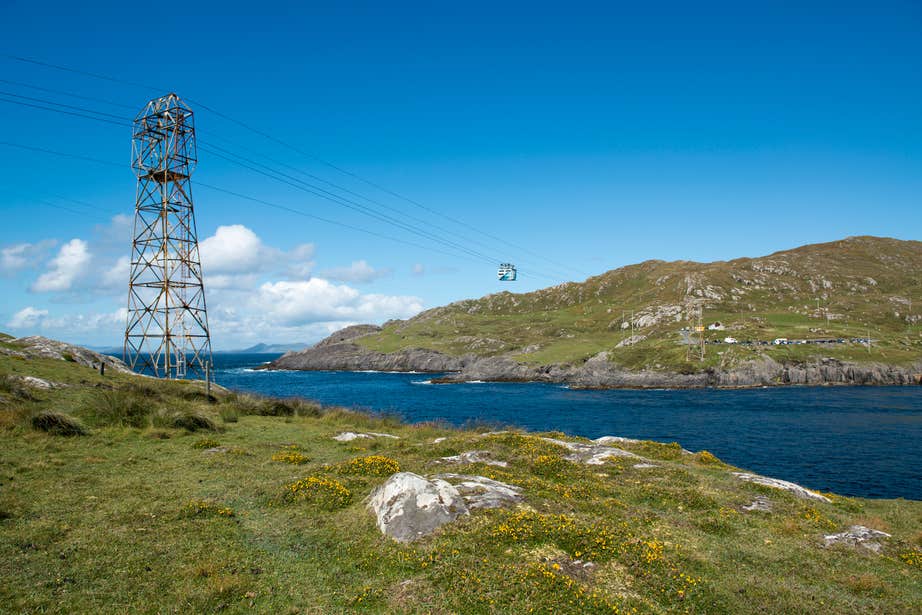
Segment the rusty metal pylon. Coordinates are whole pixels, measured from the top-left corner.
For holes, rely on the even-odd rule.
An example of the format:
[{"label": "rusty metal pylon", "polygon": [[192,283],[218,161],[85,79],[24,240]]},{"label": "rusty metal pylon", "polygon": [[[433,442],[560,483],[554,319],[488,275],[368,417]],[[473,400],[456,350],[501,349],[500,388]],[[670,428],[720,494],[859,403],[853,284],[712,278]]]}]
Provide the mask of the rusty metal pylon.
[{"label": "rusty metal pylon", "polygon": [[132,166],[138,178],[129,284],[127,323],[124,344],[124,358],[133,370],[159,377],[210,379],[212,357],[205,298],[190,182],[190,177],[196,162],[196,151],[193,112],[175,93],[149,101],[134,121],[132,147]]}]

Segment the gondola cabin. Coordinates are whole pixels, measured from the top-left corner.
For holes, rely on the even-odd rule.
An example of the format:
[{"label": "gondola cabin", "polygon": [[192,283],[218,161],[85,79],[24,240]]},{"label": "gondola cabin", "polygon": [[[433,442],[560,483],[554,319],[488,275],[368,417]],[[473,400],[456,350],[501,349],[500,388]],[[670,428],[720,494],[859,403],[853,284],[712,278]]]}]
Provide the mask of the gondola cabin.
[{"label": "gondola cabin", "polygon": [[499,281],[515,281],[517,276],[516,268],[513,264],[509,263],[504,263],[499,266],[498,271],[498,277]]}]

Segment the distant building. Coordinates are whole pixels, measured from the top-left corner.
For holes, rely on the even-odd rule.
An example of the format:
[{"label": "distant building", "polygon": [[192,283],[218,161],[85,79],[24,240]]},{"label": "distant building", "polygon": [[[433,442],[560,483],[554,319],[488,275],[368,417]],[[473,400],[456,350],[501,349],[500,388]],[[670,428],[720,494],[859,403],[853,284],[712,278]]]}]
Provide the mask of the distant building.
[{"label": "distant building", "polygon": [[709,330],[717,331],[721,331],[725,330],[725,326],[720,321],[709,324],[707,328]]}]

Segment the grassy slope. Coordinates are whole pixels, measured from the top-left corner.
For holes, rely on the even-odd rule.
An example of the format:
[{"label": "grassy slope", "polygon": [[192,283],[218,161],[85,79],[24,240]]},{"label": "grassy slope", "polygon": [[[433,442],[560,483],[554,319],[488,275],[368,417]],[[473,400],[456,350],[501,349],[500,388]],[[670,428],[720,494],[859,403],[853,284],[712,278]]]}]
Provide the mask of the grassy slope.
[{"label": "grassy slope", "polygon": [[[715,366],[729,367],[764,353],[780,361],[823,357],[902,364],[922,358],[922,320],[909,326],[907,300],[914,301],[916,316],[922,311],[922,242],[862,237],[808,246],[760,258],[708,263],[650,261],[614,270],[579,283],[571,283],[526,294],[501,293],[437,308],[404,322],[390,323],[382,333],[360,339],[364,346],[386,352],[408,347],[430,348],[451,354],[491,355],[509,353],[523,361],[540,364],[580,362],[601,351],[610,351],[612,360],[627,367],[693,370]],[[705,322],[721,321],[730,327],[727,332],[707,332],[708,339],[731,336],[741,339],[865,337],[868,331],[877,342],[870,351],[856,344],[830,348],[802,347],[708,347],[705,360],[686,362],[686,348],[679,345],[678,328],[689,325],[687,305],[703,304]],[[681,315],[637,330],[648,338],[633,347],[615,348],[630,332],[622,327],[622,313],[639,315],[661,306],[679,306]],[[540,347],[523,353],[530,344]],[[834,318],[826,323],[826,311]]]},{"label": "grassy slope", "polygon": [[[428,613],[553,612],[735,612],[912,612],[922,606],[922,502],[834,497],[831,504],[806,503],[777,491],[736,481],[725,466],[702,455],[681,455],[678,446],[649,443],[625,446],[662,464],[642,471],[620,461],[589,468],[561,460],[561,450],[528,434],[490,436],[432,425],[411,425],[303,403],[282,404],[225,394],[215,404],[203,400],[193,384],[140,381],[152,412],[179,407],[228,419],[217,432],[191,432],[170,428],[110,426],[118,417],[101,418],[95,409],[123,396],[126,404],[137,402],[137,378],[112,375],[102,379],[94,371],[61,361],[0,359],[0,512],[0,610],[11,612],[229,612],[330,613],[347,611]],[[523,486],[531,512],[480,512],[419,543],[403,547],[381,537],[361,500],[386,477],[348,471],[345,461],[370,454],[386,455],[408,471],[432,473],[431,459],[476,448],[491,450],[511,467],[468,466],[458,471],[482,474]],[[822,535],[857,522],[893,533],[883,556],[820,546]],[[327,498],[289,502],[280,499],[286,485],[310,475],[340,481],[352,495],[344,507]],[[95,425],[88,436],[62,438],[29,429],[28,417],[43,408],[66,412]],[[73,386],[33,394],[30,401],[5,377],[11,373],[36,375]],[[341,430],[385,430],[402,438],[341,445],[330,438]],[[742,513],[739,506],[766,494],[776,505],[773,514]],[[310,458],[302,466],[272,460],[274,454],[296,450]],[[575,559],[591,560],[599,566],[588,575],[572,563]],[[227,453],[207,453],[196,446],[228,446]],[[256,416],[260,412],[291,413],[295,416]]]}]

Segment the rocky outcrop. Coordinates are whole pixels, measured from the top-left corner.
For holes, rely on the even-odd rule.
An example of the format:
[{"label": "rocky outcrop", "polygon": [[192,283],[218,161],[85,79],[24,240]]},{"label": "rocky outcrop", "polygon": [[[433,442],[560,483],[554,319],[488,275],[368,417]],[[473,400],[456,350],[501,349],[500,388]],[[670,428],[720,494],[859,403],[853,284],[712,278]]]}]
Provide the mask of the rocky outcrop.
[{"label": "rocky outcrop", "polygon": [[393,475],[372,493],[367,507],[375,514],[379,530],[385,535],[399,542],[410,542],[430,534],[440,527],[469,512],[468,508],[457,489],[445,480],[439,479],[429,480],[411,472],[402,472]]},{"label": "rocky outcrop", "polygon": [[509,462],[493,459],[490,451],[480,450],[462,452],[457,455],[442,457],[432,463],[440,464],[456,464],[460,465],[478,463],[500,467],[507,467]]},{"label": "rocky outcrop", "polygon": [[350,442],[357,439],[386,438],[391,439],[399,439],[399,436],[384,433],[372,432],[365,433],[347,432],[343,432],[333,437],[333,440],[341,442]]},{"label": "rocky outcrop", "polygon": [[890,538],[890,534],[860,525],[853,525],[847,531],[839,533],[824,536],[824,545],[828,547],[839,544],[854,547],[861,547],[879,554],[882,545],[878,540]]},{"label": "rocky outcrop", "polygon": [[310,370],[373,371],[428,372],[434,373],[460,371],[469,363],[473,361],[473,357],[452,357],[435,351],[423,349],[405,349],[391,353],[383,353],[367,349],[350,341],[333,343],[328,338],[316,346],[300,351],[287,353],[269,364],[267,369]]},{"label": "rocky outcrop", "polygon": [[772,512],[772,504],[770,500],[763,496],[757,496],[750,504],[742,506],[742,510],[748,512]]},{"label": "rocky outcrop", "polygon": [[564,383],[577,388],[701,388],[708,387],[731,388],[788,385],[903,385],[922,384],[922,362],[908,366],[898,366],[879,363],[856,363],[827,358],[801,363],[779,363],[766,355],[726,370],[710,369],[693,373],[646,370],[628,370],[612,362],[607,352],[601,352],[580,364],[533,365],[520,362],[507,355],[480,357],[474,355],[452,356],[432,350],[414,348],[385,353],[367,349],[352,340],[380,329],[372,326],[349,327],[334,334],[312,348],[287,354],[267,365],[268,369],[361,371],[365,370],[444,373],[435,383],[451,383],[475,381]]},{"label": "rocky outcrop", "polygon": [[831,502],[828,498],[814,491],[805,488],[797,484],[782,480],[748,473],[738,472],[731,473],[741,480],[769,487],[786,491],[802,499],[810,499],[827,503]]},{"label": "rocky outcrop", "polygon": [[11,340],[7,342],[19,348],[15,349],[0,347],[0,353],[30,359],[40,358],[70,361],[88,367],[98,369],[103,362],[106,368],[120,372],[130,373],[132,371],[121,360],[78,346],[40,336],[30,336]]},{"label": "rocky outcrop", "polygon": [[435,480],[445,480],[451,483],[459,492],[470,510],[512,507],[523,501],[521,488],[481,476],[446,473],[434,476]]},{"label": "rocky outcrop", "polygon": [[618,457],[626,457],[638,460],[646,461],[645,459],[631,452],[618,448],[594,442],[592,443],[572,442],[546,437],[540,438],[547,442],[563,447],[571,452],[563,457],[569,461],[589,465],[603,465],[608,458]]},{"label": "rocky outcrop", "polygon": [[442,526],[473,510],[514,506],[523,501],[520,488],[481,476],[446,473],[427,478],[408,472],[401,472],[393,475],[372,493],[368,502],[368,509],[375,514],[378,528],[385,535],[399,542],[410,542],[429,535]]}]

